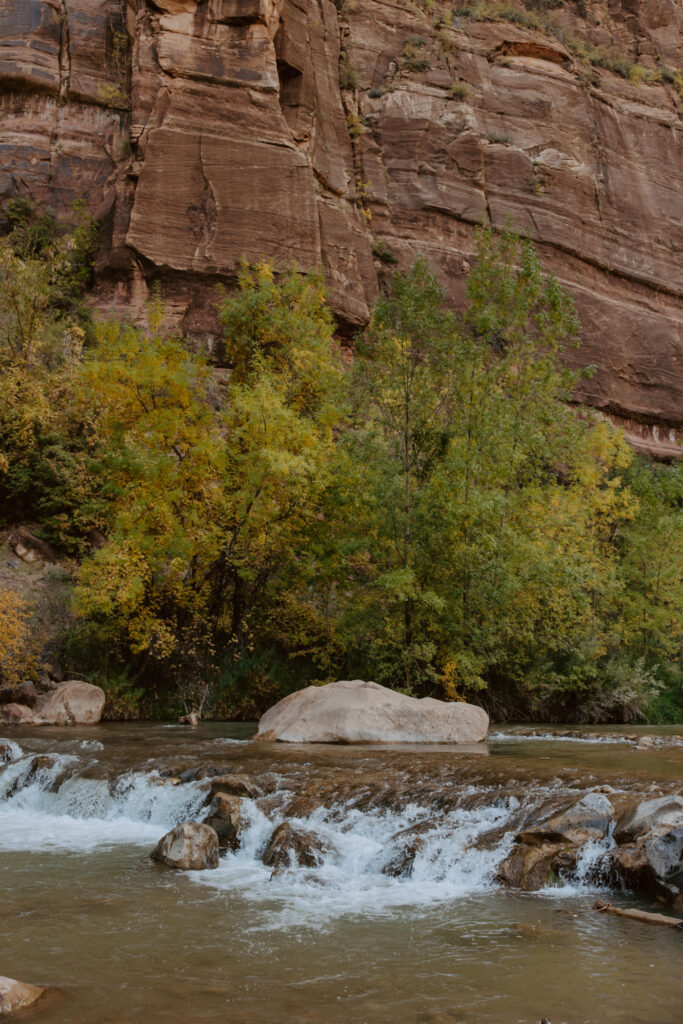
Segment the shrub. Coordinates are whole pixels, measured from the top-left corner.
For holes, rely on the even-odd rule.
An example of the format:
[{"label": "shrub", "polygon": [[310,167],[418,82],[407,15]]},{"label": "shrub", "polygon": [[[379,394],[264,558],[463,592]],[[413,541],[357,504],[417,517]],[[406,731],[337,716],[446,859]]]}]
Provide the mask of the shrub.
[{"label": "shrub", "polygon": [[347,54],[343,53],[340,60],[339,75],[339,80],[341,89],[348,90],[352,90],[358,88],[358,75],[356,70],[350,62]]},{"label": "shrub", "polygon": [[30,626],[31,607],[25,600],[15,593],[5,590],[0,592],[0,680],[5,684],[12,684],[17,682],[32,669],[32,658],[29,646],[31,633]]},{"label": "shrub", "polygon": [[463,82],[455,82],[451,84],[450,93],[451,98],[460,101],[465,101],[469,95],[469,90],[467,85]]},{"label": "shrub", "polygon": [[384,239],[378,238],[373,239],[372,251],[374,256],[382,262],[386,264],[396,264],[398,260],[394,252],[388,245]]}]

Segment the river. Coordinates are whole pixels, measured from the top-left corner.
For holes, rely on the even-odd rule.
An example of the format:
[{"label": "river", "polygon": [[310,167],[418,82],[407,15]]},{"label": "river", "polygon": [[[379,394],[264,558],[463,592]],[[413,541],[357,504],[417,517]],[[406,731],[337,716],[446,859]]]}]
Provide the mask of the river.
[{"label": "river", "polygon": [[[605,885],[590,869],[610,840],[587,847],[575,877],[532,894],[507,891],[496,882],[496,869],[511,847],[520,816],[531,808],[540,813],[560,796],[606,785],[620,791],[680,793],[683,782],[683,728],[646,731],[669,736],[671,745],[642,751],[610,730],[585,729],[579,737],[522,737],[513,729],[493,730],[488,742],[471,748],[298,746],[250,743],[251,726],[208,722],[195,729],[171,725],[127,723],[84,728],[5,729],[9,762],[0,768],[0,973],[50,987],[50,993],[20,1019],[48,1024],[204,1024],[538,1024],[679,1024],[683,1017],[683,934],[595,912],[593,904]],[[214,871],[181,873],[151,863],[148,854],[162,834],[180,821],[202,819],[209,780],[188,780],[199,769],[244,772],[260,783],[265,796],[244,802],[246,822],[239,851],[225,855]],[[327,850],[321,866],[273,873],[258,858],[269,835],[286,813],[316,833]],[[418,833],[421,838],[408,875],[395,878],[387,869]],[[612,890],[607,897],[614,903],[661,911],[661,907]]]}]

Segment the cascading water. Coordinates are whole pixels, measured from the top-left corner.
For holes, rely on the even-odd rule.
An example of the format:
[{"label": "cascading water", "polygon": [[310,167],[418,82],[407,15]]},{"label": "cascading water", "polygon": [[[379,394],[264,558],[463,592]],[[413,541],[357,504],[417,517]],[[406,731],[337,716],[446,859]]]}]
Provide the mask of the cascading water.
[{"label": "cascading water", "polygon": [[191,819],[198,814],[206,794],[206,787],[196,783],[165,785],[157,772],[130,772],[111,782],[106,779],[88,777],[85,773],[92,762],[71,754],[26,754],[15,744],[14,759],[0,770],[0,849],[13,850],[56,849],[82,851],[116,843],[149,843],[181,821]]},{"label": "cascading water", "polygon": [[[383,914],[397,907],[418,907],[454,899],[495,887],[496,869],[511,850],[523,810],[517,797],[484,787],[461,785],[456,805],[444,810],[410,800],[400,807],[358,807],[358,799],[340,797],[333,805],[314,809],[307,817],[286,816],[285,809],[297,792],[278,779],[268,800],[243,799],[240,849],[223,855],[219,869],[195,874],[193,879],[216,890],[247,893],[253,901],[277,905],[280,915],[273,918],[286,926],[290,909],[319,921],[342,914]],[[126,772],[113,779],[91,776],[97,750],[90,745],[81,753],[26,754],[17,744],[5,744],[6,762],[0,769],[0,849],[87,852],[121,843],[150,847],[167,831],[182,821],[201,820],[207,814],[210,782],[163,778],[158,769]],[[274,828],[287,818],[292,826],[315,834],[323,850],[319,865],[274,871],[262,863],[262,853]],[[593,868],[609,845],[610,839],[589,844],[583,852],[568,892],[592,883],[596,874]],[[551,788],[527,794],[529,800],[542,805]]]}]

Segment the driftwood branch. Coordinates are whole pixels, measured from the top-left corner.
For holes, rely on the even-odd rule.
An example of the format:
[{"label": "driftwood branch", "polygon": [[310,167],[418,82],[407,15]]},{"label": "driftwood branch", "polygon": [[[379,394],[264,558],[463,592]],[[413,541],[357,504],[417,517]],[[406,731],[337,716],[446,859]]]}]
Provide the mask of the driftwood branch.
[{"label": "driftwood branch", "polygon": [[619,908],[605,901],[599,899],[594,903],[593,908],[599,912],[604,913],[608,913],[627,918],[655,925],[672,927],[683,930],[683,919],[673,917],[661,914],[647,912],[636,909],[625,909]]}]

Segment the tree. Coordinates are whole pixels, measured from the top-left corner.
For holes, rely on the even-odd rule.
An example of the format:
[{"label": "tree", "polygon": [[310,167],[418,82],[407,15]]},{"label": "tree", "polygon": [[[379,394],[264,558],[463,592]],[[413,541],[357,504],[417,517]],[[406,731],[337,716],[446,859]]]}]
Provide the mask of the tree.
[{"label": "tree", "polygon": [[563,347],[576,341],[579,325],[570,299],[553,278],[544,274],[533,246],[507,231],[497,235],[483,229],[477,235],[477,261],[468,281],[468,305],[458,321],[444,309],[442,290],[423,261],[395,277],[390,298],[380,301],[359,350],[354,382],[356,418],[347,442],[367,490],[357,509],[356,590],[347,618],[349,630],[359,629],[358,607],[365,609],[364,655],[383,682],[454,697],[488,688],[485,700],[492,706],[541,704],[584,684],[586,664],[594,665],[604,647],[616,584],[610,545],[614,534],[638,507],[619,474],[631,457],[623,441],[604,425],[577,416],[567,404],[574,379],[557,361]]},{"label": "tree", "polygon": [[156,667],[180,686],[188,701],[201,700],[224,662],[242,659],[256,644],[272,642],[273,609],[291,603],[306,587],[312,571],[310,540],[323,518],[323,499],[333,460],[336,395],[342,378],[332,338],[333,322],[326,307],[320,277],[288,271],[277,284],[270,266],[242,270],[239,294],[225,298],[220,309],[226,328],[226,354],[232,373],[218,384],[202,356],[192,353],[180,339],[161,335],[153,315],[148,332],[115,324],[98,326],[95,347],[82,364],[79,393],[100,450],[98,471],[110,504],[107,544],[83,563],[76,592],[77,609],[120,651],[122,660],[132,656],[145,673]]}]

